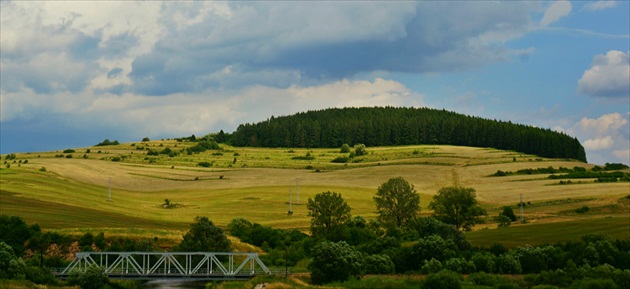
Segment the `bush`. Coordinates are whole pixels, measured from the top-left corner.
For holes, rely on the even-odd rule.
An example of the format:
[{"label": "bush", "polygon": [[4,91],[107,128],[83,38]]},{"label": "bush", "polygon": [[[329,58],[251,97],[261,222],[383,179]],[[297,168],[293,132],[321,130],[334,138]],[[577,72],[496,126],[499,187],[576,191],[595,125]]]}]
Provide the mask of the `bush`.
[{"label": "bush", "polygon": [[206,167],[211,167],[212,165],[212,163],[206,162],[205,161],[203,162],[198,163],[199,166]]},{"label": "bush", "polygon": [[349,159],[348,157],[343,156],[339,156],[332,160],[333,163],[347,163]]},{"label": "bush", "polygon": [[583,279],[575,282],[571,285],[570,289],[617,289],[618,287],[612,280],[608,279]]},{"label": "bush", "polygon": [[350,152],[350,148],[348,144],[343,144],[340,149],[340,153],[348,153]]},{"label": "bush", "polygon": [[435,274],[431,274],[427,276],[423,283],[421,287],[423,289],[461,289],[462,286],[460,281],[462,277],[458,274],[454,272],[444,270]]},{"label": "bush", "polygon": [[443,270],[443,268],[442,263],[434,258],[430,259],[432,260],[424,260],[424,264],[421,268],[421,273],[426,274],[438,273],[439,272]]},{"label": "bush", "polygon": [[591,209],[587,206],[582,206],[584,207],[581,207],[575,210],[576,213],[581,214],[588,212]]},{"label": "bush", "polygon": [[444,264],[445,269],[456,272],[464,274],[468,274],[472,272],[475,272],[476,269],[474,263],[463,258],[454,258],[447,260]]},{"label": "bush", "polygon": [[144,137],[142,140],[142,142],[146,142],[150,141],[149,137]]},{"label": "bush", "polygon": [[358,277],[363,274],[362,269],[364,268],[363,257],[360,252],[343,241],[337,243],[325,241],[314,247],[311,252],[313,258],[307,267],[311,272],[311,281],[315,284],[322,284],[337,281],[343,281],[347,280],[352,276]]},{"label": "bush", "polygon": [[75,153],[75,150],[73,149],[67,149],[62,152],[64,153]]},{"label": "bush", "polygon": [[71,272],[68,277],[67,281],[69,285],[77,285],[84,289],[98,289],[102,288],[106,285],[109,284],[109,280],[104,268],[96,265],[90,265],[84,270],[75,270]]},{"label": "bush", "polygon": [[365,155],[367,154],[366,147],[364,144],[358,144],[354,146],[355,150],[355,156],[360,156]]},{"label": "bush", "polygon": [[389,274],[394,273],[395,269],[395,265],[391,259],[388,255],[381,255],[375,254],[377,255],[369,255],[365,256],[364,260],[365,264],[364,273],[367,274]]},{"label": "bush", "polygon": [[57,284],[57,277],[53,274],[51,270],[45,267],[39,268],[41,267],[31,267],[26,267],[26,279],[35,283],[40,284]]}]

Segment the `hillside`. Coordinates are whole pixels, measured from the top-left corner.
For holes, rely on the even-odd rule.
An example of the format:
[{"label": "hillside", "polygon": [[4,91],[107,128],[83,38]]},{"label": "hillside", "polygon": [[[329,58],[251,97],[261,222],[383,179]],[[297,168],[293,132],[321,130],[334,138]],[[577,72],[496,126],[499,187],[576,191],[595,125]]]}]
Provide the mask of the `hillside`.
[{"label": "hillside", "polygon": [[587,162],[584,149],[577,139],[562,133],[530,126],[464,115],[449,111],[424,108],[364,107],[362,108],[336,108],[300,113],[291,116],[273,117],[259,123],[240,125],[231,137],[231,143],[236,146],[266,147],[337,148],[345,143],[350,145],[363,144],[370,146],[390,146],[432,144],[483,147],[487,147],[520,152],[553,158],[567,158]]},{"label": "hillside", "polygon": [[[276,149],[226,146],[188,155],[187,149],[196,146],[198,142],[162,140],[104,146],[43,153],[18,154],[6,163],[0,171],[0,213],[8,215],[17,215],[31,223],[39,223],[43,228],[69,231],[98,229],[127,234],[163,234],[167,231],[185,230],[196,216],[207,216],[223,227],[236,217],[244,217],[254,222],[279,228],[307,229],[310,221],[304,204],[308,198],[324,191],[340,192],[352,208],[352,214],[375,218],[375,208],[372,198],[378,186],[390,178],[401,176],[413,184],[421,196],[422,214],[429,215],[428,204],[439,188],[455,184],[476,188],[478,198],[490,214],[489,223],[478,227],[497,228],[492,218],[506,205],[516,208],[521,194],[528,205],[523,213],[530,223],[514,227],[584,220],[627,219],[629,205],[619,201],[628,195],[628,182],[598,183],[592,179],[573,179],[571,185],[560,185],[560,180],[548,178],[548,174],[514,175],[499,177],[490,176],[498,171],[512,171],[541,168],[580,167],[589,170],[595,166],[572,160],[552,159],[497,149],[450,146],[423,146],[367,147],[368,154],[346,163],[333,163],[334,159],[343,155],[336,149]],[[290,188],[293,193],[293,215],[287,215]],[[624,236],[630,227],[616,226],[612,233]],[[166,210],[163,206],[165,198],[176,204],[176,208]],[[575,214],[574,210],[584,206],[592,208],[587,214]],[[149,151],[167,151],[172,154],[147,155]],[[111,178],[112,198],[108,202],[108,187]],[[589,231],[581,227],[580,234]],[[300,194],[298,202],[296,181]]]}]

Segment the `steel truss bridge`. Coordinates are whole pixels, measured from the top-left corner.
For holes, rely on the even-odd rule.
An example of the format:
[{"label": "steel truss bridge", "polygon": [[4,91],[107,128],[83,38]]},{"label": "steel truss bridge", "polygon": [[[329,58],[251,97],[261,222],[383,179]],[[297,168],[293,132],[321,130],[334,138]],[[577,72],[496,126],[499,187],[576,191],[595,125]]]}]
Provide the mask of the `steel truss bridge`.
[{"label": "steel truss bridge", "polygon": [[78,252],[70,264],[62,270],[54,273],[60,278],[65,280],[73,270],[84,270],[91,265],[102,266],[110,279],[140,279],[144,280],[165,279],[210,280],[232,280],[249,279],[258,274],[271,274],[271,272],[258,257],[258,253],[220,252]]}]

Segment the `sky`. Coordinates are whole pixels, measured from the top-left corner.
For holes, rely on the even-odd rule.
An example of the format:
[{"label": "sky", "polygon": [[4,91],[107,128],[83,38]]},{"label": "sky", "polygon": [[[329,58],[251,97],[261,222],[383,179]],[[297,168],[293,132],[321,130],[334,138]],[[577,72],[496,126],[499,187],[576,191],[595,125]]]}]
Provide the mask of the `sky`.
[{"label": "sky", "polygon": [[106,139],[128,142],[206,134],[220,131],[233,132],[239,124],[261,122],[270,117],[335,107],[386,106],[427,107],[556,130],[577,138],[585,148],[589,163],[630,163],[630,1],[339,1],[217,1],[0,1],[0,42],[1,46],[0,87],[0,153],[47,151],[92,146]]}]

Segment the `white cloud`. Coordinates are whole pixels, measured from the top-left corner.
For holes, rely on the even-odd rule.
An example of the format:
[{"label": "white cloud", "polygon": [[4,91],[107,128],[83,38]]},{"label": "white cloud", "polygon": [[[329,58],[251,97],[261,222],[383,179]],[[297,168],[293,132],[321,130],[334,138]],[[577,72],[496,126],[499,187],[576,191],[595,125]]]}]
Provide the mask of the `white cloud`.
[{"label": "white cloud", "polygon": [[543,27],[547,26],[563,17],[569,15],[572,10],[572,4],[568,1],[563,0],[561,1],[553,1],[549,8],[545,12],[542,19],[541,19],[540,23]]},{"label": "white cloud", "polygon": [[591,67],[583,73],[583,75],[578,81],[578,93],[593,97],[618,98],[627,100],[630,96],[630,59],[629,54],[621,51],[612,50],[603,55],[599,55],[595,56]]},{"label": "white cloud", "polygon": [[605,0],[603,1],[598,1],[589,3],[584,6],[584,9],[591,11],[603,10],[611,8],[613,8],[617,5],[616,1]]},{"label": "white cloud", "polygon": [[601,138],[589,139],[584,142],[584,145],[585,149],[592,150],[597,150],[608,149],[612,147],[614,143],[614,142],[611,136],[606,136]]},{"label": "white cloud", "polygon": [[[602,114],[599,118],[590,118],[584,117],[567,130],[567,134],[576,136],[583,144],[586,150],[589,161],[601,164],[608,162],[617,162],[621,161],[627,163],[624,155],[630,146],[630,132],[628,128],[629,120],[619,113]],[[592,159],[593,156],[597,158]]]}]

